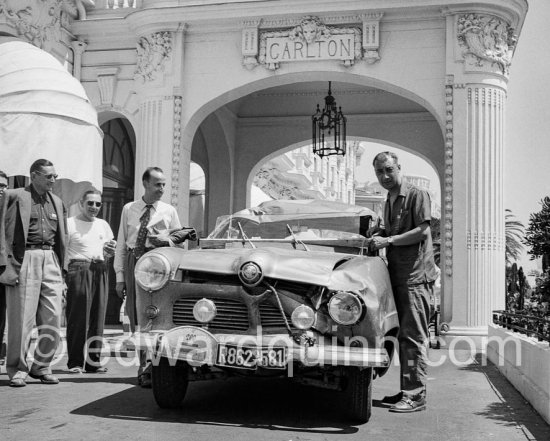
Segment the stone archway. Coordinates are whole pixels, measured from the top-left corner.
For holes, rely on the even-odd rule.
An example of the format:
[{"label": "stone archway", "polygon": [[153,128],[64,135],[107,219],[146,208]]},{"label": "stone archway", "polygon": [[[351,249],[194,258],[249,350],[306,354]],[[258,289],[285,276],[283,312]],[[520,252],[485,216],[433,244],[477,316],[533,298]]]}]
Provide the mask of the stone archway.
[{"label": "stone archway", "polygon": [[193,135],[191,157],[196,158],[201,151],[203,162],[208,162],[209,188],[207,196],[207,212],[209,229],[217,215],[244,208],[247,203],[248,178],[253,167],[263,158],[287,146],[308,143],[311,139],[311,116],[317,103],[322,103],[328,83],[317,79],[330,77],[333,82],[333,94],[348,116],[348,136],[383,140],[389,144],[404,146],[430,160],[442,178],[444,171],[444,141],[442,125],[437,113],[422,98],[391,84],[383,84],[368,78],[344,73],[324,72],[283,74],[276,79],[280,84],[272,87],[275,80],[271,78],[248,84],[205,104],[192,116],[182,133],[182,145],[186,145],[185,139]]}]

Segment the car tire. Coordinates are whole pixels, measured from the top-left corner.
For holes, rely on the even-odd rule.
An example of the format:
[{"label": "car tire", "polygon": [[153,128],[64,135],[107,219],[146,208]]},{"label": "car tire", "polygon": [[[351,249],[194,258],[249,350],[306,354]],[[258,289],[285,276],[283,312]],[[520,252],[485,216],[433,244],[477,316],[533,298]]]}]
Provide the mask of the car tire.
[{"label": "car tire", "polygon": [[372,392],[373,368],[360,369],[355,367],[348,367],[346,375],[347,379],[345,393],[349,418],[354,422],[363,424],[369,421],[372,409]]},{"label": "car tire", "polygon": [[185,396],[188,385],[188,379],[189,367],[187,363],[180,361],[170,363],[167,357],[161,357],[159,361],[158,365],[153,364],[152,371],[152,387],[155,400],[158,406],[162,408],[172,408],[179,407]]}]

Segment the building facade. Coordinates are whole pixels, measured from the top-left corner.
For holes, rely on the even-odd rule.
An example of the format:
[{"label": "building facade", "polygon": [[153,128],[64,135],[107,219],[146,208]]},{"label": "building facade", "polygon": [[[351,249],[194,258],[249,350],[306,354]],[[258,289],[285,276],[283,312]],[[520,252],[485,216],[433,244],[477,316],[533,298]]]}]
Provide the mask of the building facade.
[{"label": "building facade", "polygon": [[192,160],[201,166],[206,175],[205,222],[210,230],[217,216],[243,208],[250,202],[250,189],[262,163],[284,150],[311,144],[311,116],[332,81],[332,92],[348,116],[347,139],[372,141],[403,148],[429,161],[440,176],[442,200],[442,319],[451,323],[452,332],[463,334],[484,334],[493,309],[504,307],[504,241],[503,162],[506,96],[513,53],[528,7],[526,0],[482,0],[474,2],[459,0],[388,0],[382,1],[334,0],[203,0],[116,0],[0,0],[0,33],[23,38],[55,55],[80,80],[99,114],[99,119],[108,139],[113,139],[111,153],[117,164],[104,159],[105,191],[117,201],[141,190],[140,175],[146,166],[157,165],[167,170],[169,193],[167,201],[176,206],[184,223],[189,220],[189,168]]},{"label": "building facade", "polygon": [[340,156],[328,156],[321,158],[313,153],[311,146],[304,146],[276,156],[261,165],[254,178],[252,183],[272,199],[322,199],[355,204],[355,168],[364,150],[358,141],[348,142],[346,155]]}]

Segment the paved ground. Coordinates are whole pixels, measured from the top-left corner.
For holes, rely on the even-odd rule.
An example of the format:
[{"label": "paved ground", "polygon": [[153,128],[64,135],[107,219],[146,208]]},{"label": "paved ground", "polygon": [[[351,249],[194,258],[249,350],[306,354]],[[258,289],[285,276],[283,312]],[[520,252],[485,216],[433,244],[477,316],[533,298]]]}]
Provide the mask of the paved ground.
[{"label": "paved ground", "polygon": [[0,376],[0,440],[70,440],[103,439],[161,440],[176,439],[205,441],[260,440],[303,441],[310,440],[425,440],[465,441],[486,440],[511,441],[550,440],[550,428],[498,371],[494,365],[485,365],[481,356],[471,357],[465,350],[452,354],[460,364],[450,362],[448,350],[431,350],[431,361],[445,360],[440,366],[430,368],[428,410],[412,414],[392,414],[379,400],[385,395],[395,393],[398,382],[398,368],[393,366],[385,377],[375,380],[373,413],[369,423],[358,426],[346,424],[341,405],[330,392],[304,387],[284,381],[235,379],[193,383],[181,409],[167,411],[157,408],[150,390],[135,386],[135,367],[122,366],[113,359],[108,361],[108,374],[67,374],[65,370],[66,359],[62,358],[54,370],[61,380],[60,385],[48,386],[31,379],[26,388],[8,388],[8,379],[3,370]]}]

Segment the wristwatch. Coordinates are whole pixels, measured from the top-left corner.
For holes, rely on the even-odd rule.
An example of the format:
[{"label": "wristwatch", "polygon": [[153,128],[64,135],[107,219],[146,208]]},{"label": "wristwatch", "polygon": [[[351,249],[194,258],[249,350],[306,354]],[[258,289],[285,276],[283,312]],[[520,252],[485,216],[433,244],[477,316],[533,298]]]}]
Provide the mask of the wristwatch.
[{"label": "wristwatch", "polygon": [[393,236],[389,236],[387,241],[389,245],[393,245],[394,238]]}]

